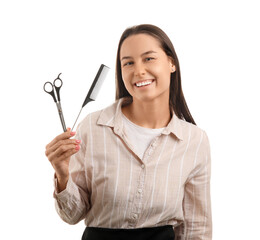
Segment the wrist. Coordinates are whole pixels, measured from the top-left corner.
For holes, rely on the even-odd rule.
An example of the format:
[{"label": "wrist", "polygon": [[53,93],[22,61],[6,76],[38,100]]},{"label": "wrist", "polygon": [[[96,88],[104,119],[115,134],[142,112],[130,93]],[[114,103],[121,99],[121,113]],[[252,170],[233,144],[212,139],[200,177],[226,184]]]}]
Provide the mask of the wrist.
[{"label": "wrist", "polygon": [[66,189],[67,184],[69,177],[70,176],[62,176],[55,174],[55,176],[57,180],[57,187],[58,193]]},{"label": "wrist", "polygon": [[69,176],[69,173],[63,174],[64,173],[61,174],[56,171],[55,172],[55,179],[56,177],[58,181],[61,181],[68,180]]}]

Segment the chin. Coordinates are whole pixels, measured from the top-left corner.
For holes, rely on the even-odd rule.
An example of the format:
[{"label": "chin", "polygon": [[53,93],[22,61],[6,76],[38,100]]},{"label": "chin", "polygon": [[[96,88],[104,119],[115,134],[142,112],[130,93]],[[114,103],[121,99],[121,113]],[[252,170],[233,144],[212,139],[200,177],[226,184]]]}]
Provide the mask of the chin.
[{"label": "chin", "polygon": [[153,96],[149,96],[145,95],[147,96],[139,96],[137,97],[133,96],[133,100],[136,100],[140,102],[151,102],[157,99],[157,98]]}]

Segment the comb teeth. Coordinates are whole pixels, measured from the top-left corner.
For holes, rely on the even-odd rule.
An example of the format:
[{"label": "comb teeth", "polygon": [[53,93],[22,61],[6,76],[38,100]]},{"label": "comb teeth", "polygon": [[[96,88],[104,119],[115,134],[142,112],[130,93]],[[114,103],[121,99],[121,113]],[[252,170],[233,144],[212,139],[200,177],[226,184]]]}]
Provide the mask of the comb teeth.
[{"label": "comb teeth", "polygon": [[96,100],[97,96],[106,77],[109,70],[109,67],[108,67],[103,64],[102,63],[97,74],[93,82],[88,94],[88,97],[93,100]]},{"label": "comb teeth", "polygon": [[108,72],[110,68],[106,66],[103,64],[102,63],[95,78],[84,101],[82,107],[80,111],[72,128],[72,131],[78,119],[83,107],[89,102],[95,100],[101,87]]}]

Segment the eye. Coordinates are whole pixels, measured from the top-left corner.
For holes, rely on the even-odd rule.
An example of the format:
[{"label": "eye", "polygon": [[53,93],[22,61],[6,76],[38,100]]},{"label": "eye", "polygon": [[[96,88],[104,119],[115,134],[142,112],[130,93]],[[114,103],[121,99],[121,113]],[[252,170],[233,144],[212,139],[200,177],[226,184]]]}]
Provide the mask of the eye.
[{"label": "eye", "polygon": [[151,57],[150,57],[145,58],[146,61],[150,61],[155,59]]},{"label": "eye", "polygon": [[123,66],[129,66],[133,64],[133,62],[131,61],[124,63]]}]

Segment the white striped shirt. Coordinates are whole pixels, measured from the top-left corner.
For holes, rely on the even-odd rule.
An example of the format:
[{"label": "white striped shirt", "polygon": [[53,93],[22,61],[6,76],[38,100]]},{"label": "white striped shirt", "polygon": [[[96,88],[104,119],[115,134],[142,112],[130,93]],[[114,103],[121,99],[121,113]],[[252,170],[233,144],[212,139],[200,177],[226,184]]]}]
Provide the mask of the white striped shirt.
[{"label": "white striped shirt", "polygon": [[146,150],[142,158],[137,154],[125,133],[123,121],[122,104],[126,104],[126,98],[122,98],[107,108],[90,114],[81,122],[77,130],[76,138],[82,141],[80,151],[71,158],[70,165],[70,176],[66,189],[60,193],[54,192],[57,212],[63,220],[71,224],[75,224],[84,218],[86,226],[110,228],[140,228],[170,225],[174,227],[178,239],[201,239],[210,240],[212,233],[210,190],[210,167],[211,161],[209,141],[206,132],[195,125],[180,119],[173,113],[172,119],[159,136],[154,139]]}]

